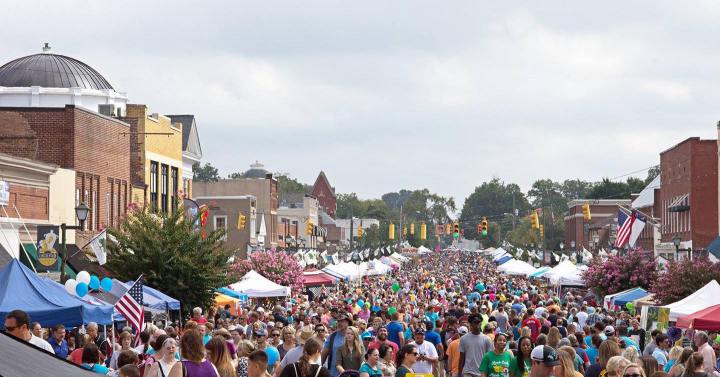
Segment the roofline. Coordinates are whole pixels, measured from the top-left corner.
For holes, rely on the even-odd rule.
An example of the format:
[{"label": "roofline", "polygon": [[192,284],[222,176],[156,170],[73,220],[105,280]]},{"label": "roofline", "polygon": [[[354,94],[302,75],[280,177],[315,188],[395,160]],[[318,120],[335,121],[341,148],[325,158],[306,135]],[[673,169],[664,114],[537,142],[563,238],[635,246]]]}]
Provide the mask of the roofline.
[{"label": "roofline", "polygon": [[197,200],[212,200],[233,199],[244,199],[257,200],[256,196],[251,195],[247,195],[233,196],[232,195],[226,196],[219,195],[215,195],[213,196],[199,196],[192,199]]},{"label": "roofline", "polygon": [[69,109],[76,109],[101,118],[112,121],[119,124],[123,125],[129,128],[130,124],[123,121],[119,119],[112,117],[103,115],[99,113],[86,108],[77,106],[72,104],[67,104],[63,107],[7,107],[9,106],[0,107],[0,111],[14,111],[18,112],[25,111],[41,111],[46,112],[48,111],[63,112]]}]

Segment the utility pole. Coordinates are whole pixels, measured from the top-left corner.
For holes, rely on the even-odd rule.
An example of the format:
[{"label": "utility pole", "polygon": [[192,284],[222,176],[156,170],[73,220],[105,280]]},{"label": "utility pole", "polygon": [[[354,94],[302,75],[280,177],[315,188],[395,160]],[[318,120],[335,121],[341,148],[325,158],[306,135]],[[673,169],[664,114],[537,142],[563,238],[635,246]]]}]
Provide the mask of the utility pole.
[{"label": "utility pole", "polygon": [[515,206],[515,193],[513,190],[512,199],[512,223],[513,231],[515,230],[516,226],[516,222],[517,210]]},{"label": "utility pole", "polygon": [[349,241],[350,251],[352,251],[353,245],[353,216],[351,211],[350,224],[350,233],[349,235],[350,239]]},{"label": "utility pole", "polygon": [[403,206],[401,203],[400,208],[400,225],[397,233],[399,233],[397,244],[397,249],[400,250],[400,245],[402,241],[403,233]]}]

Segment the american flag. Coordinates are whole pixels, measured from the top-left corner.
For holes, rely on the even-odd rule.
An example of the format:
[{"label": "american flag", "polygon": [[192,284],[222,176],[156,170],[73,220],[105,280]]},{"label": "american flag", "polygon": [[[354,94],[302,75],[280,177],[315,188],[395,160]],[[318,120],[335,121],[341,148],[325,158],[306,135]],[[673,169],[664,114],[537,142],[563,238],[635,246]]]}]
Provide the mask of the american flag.
[{"label": "american flag", "polygon": [[618,228],[616,238],[615,247],[620,248],[624,247],[629,240],[636,217],[634,213],[629,216],[624,211],[620,210],[618,212]]},{"label": "american flag", "polygon": [[136,334],[139,335],[142,330],[144,320],[143,283],[143,278],[141,275],[118,301],[115,305],[117,309],[126,319],[129,325],[136,330]]}]

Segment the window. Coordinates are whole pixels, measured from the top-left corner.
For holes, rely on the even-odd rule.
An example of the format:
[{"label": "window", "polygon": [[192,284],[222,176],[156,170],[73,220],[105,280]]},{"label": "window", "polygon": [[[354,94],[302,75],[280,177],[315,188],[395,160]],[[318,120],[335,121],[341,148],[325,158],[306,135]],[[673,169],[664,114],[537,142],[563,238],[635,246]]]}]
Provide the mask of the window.
[{"label": "window", "polygon": [[167,213],[168,209],[168,165],[163,164],[161,167],[161,198],[160,196],[161,203],[160,207],[162,212]]},{"label": "window", "polygon": [[[227,216],[222,215],[224,216],[214,216],[214,227],[216,230],[221,229],[227,230]],[[223,235],[223,240],[227,238],[227,235]]]},{"label": "window", "polygon": [[151,161],[150,170],[150,206],[152,210],[158,210],[158,163],[154,161]]},{"label": "window", "polygon": [[171,208],[173,213],[177,211],[177,207],[178,205],[177,201],[178,183],[178,168],[174,167],[171,167],[171,189],[170,193],[171,199]]}]

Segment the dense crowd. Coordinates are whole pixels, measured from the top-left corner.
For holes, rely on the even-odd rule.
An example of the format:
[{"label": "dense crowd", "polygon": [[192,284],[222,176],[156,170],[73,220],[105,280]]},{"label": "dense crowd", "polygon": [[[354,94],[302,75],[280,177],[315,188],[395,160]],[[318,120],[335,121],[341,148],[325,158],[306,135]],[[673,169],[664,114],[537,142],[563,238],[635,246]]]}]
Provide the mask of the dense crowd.
[{"label": "dense crowd", "polygon": [[409,377],[408,373],[450,377],[719,377],[720,333],[690,332],[671,327],[664,331],[642,329],[637,315],[628,311],[610,312],[599,306],[592,294],[576,289],[559,291],[538,281],[498,273],[494,265],[473,253],[449,252],[417,257],[390,275],[370,277],[280,299],[255,302],[233,316],[228,308],[194,309],[192,317],[181,326],[148,326],[139,336],[140,346],[134,346],[136,338],[128,328],[117,333],[115,344],[99,333],[97,324],[89,324],[76,341],[61,324],[45,333],[40,324],[33,324],[23,311],[12,311],[5,320],[5,327],[10,334],[98,373],[121,376],[178,377]]}]

